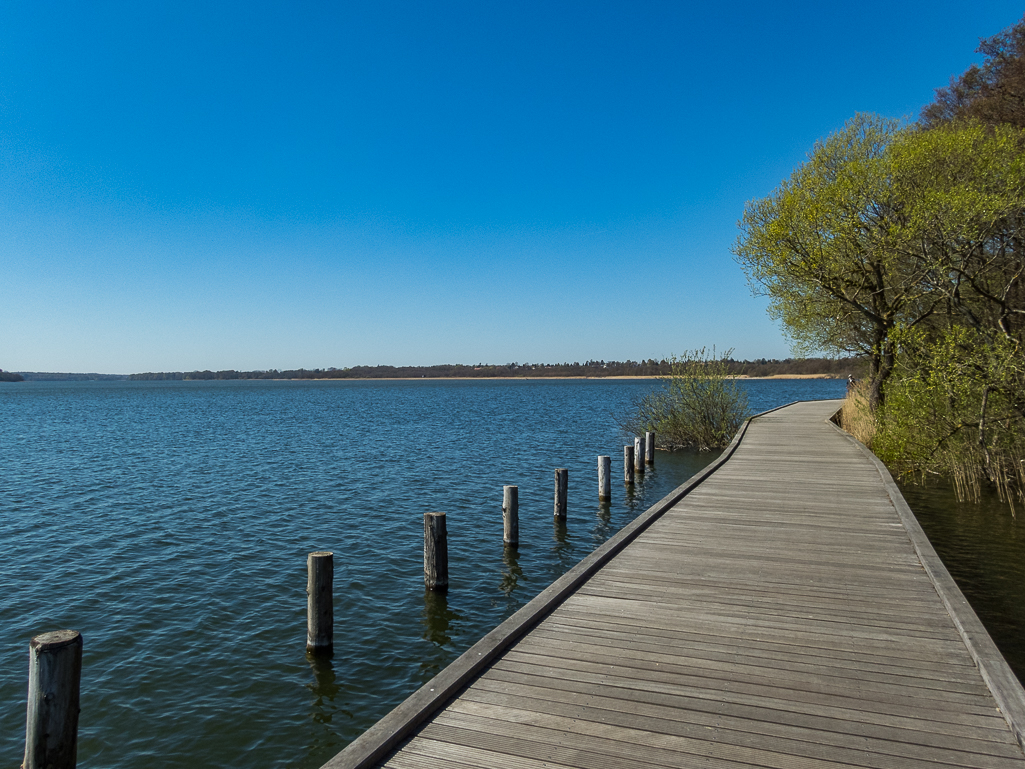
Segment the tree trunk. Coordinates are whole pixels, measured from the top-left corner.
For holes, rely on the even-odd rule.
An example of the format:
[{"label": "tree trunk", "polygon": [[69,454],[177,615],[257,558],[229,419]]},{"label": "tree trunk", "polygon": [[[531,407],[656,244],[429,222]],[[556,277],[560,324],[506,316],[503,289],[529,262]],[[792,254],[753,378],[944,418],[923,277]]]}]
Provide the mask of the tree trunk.
[{"label": "tree trunk", "polygon": [[992,463],[990,453],[988,450],[986,438],[986,416],[990,386],[985,386],[983,392],[980,413],[978,442],[984,458],[984,473],[991,484],[996,484],[997,480]]},{"label": "tree trunk", "polygon": [[873,352],[870,364],[871,383],[869,393],[869,408],[874,413],[884,402],[885,397],[884,390],[884,384],[894,369],[894,355],[891,343],[887,338],[886,330],[876,330],[876,342],[873,346]]}]

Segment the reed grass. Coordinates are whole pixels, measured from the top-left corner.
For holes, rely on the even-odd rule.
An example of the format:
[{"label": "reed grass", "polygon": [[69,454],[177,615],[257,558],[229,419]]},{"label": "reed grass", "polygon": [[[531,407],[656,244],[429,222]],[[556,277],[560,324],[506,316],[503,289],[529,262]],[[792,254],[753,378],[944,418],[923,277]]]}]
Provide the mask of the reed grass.
[{"label": "reed grass", "polygon": [[965,444],[954,450],[944,451],[938,464],[946,471],[942,473],[951,479],[958,500],[978,502],[986,489],[995,489],[1000,500],[1008,504],[1013,514],[1017,513],[1015,505],[1025,503],[1025,451],[1013,449],[998,453],[990,452],[988,459],[977,445]]},{"label": "reed grass", "polygon": [[717,357],[714,347],[710,353],[703,348],[671,357],[671,375],[661,378],[662,388],[639,399],[631,413],[618,421],[626,433],[638,435],[652,429],[656,434],[656,447],[669,450],[686,449],[705,451],[723,448],[728,445],[749,413],[746,391],[741,389],[729,367],[731,349]]},{"label": "reed grass", "polygon": [[858,440],[870,448],[877,431],[877,425],[876,418],[869,405],[869,398],[870,382],[866,379],[861,379],[849,387],[847,394],[843,401],[840,417],[841,427]]}]

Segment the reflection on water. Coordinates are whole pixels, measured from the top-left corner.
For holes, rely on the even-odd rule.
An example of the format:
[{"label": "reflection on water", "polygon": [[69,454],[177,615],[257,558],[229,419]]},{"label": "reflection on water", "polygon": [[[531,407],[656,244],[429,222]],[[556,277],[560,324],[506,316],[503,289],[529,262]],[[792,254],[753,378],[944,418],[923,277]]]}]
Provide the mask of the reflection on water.
[{"label": "reflection on water", "polygon": [[595,547],[599,546],[609,539],[616,531],[612,524],[611,504],[609,501],[599,500],[596,515],[596,520],[592,529],[592,539]]},{"label": "reflection on water", "polygon": [[307,660],[313,673],[314,678],[312,682],[307,684],[307,688],[312,694],[312,699],[310,707],[310,715],[313,722],[329,724],[335,712],[340,711],[351,717],[351,713],[347,713],[334,705],[334,701],[341,689],[340,685],[336,682],[336,676],[330,655],[307,653]]},{"label": "reflection on water", "polygon": [[636,515],[636,504],[638,493],[638,485],[636,482],[632,484],[624,484],[624,498],[623,503],[631,515]]},{"label": "reflection on water", "polygon": [[959,502],[949,486],[933,482],[925,486],[902,484],[901,491],[936,551],[1020,681],[1025,679],[1025,603],[1021,600],[1025,590],[1025,517],[1015,517],[1008,506],[993,495],[986,496],[979,502]]},{"label": "reflection on water", "polygon": [[462,631],[458,623],[463,619],[461,614],[450,607],[448,593],[425,589],[423,595],[423,608],[421,614],[421,638],[428,643],[420,646],[416,653],[418,660],[419,676],[420,682],[425,682],[438,673],[453,659],[451,647],[454,641],[458,644]]},{"label": "reflection on water", "polygon": [[447,594],[441,592],[425,589],[424,594],[424,605],[421,617],[423,629],[422,637],[438,647],[446,647],[452,640],[452,623],[461,619],[461,615],[449,607]]},{"label": "reflection on water", "polygon": [[553,540],[554,544],[552,551],[561,565],[565,568],[572,566],[579,559],[574,554],[576,549],[573,542],[573,538],[568,531],[567,523],[565,519],[553,518]]},{"label": "reflection on water", "polygon": [[523,574],[522,570],[519,564],[519,553],[517,548],[505,545],[503,555],[503,570],[501,579],[499,583],[499,590],[507,597],[511,596]]},{"label": "reflection on water", "polygon": [[339,751],[344,744],[337,734],[338,724],[332,720],[337,713],[342,716],[341,721],[351,721],[355,715],[352,711],[340,706],[344,699],[341,685],[337,682],[331,655],[317,655],[307,654],[306,658],[314,678],[304,686],[310,694],[308,709],[309,723],[314,725],[304,747],[304,760],[308,762],[314,757],[329,751]]}]

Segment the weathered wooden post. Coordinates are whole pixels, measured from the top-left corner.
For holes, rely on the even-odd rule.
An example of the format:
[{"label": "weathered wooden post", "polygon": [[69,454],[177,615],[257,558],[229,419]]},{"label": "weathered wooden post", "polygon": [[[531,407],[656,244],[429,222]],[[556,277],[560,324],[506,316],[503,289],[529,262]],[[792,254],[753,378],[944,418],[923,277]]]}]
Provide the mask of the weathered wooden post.
[{"label": "weathered wooden post", "polygon": [[624,448],[624,483],[629,485],[634,483],[634,446],[626,445]]},{"label": "weathered wooden post", "polygon": [[307,589],[308,604],[307,609],[307,635],[306,650],[312,653],[325,653],[333,650],[333,551],[316,551],[308,554],[307,563],[308,578]]},{"label": "weathered wooden post", "polygon": [[567,504],[568,474],[568,469],[564,468],[556,468],[554,478],[555,482],[554,489],[554,517],[559,520],[566,520]]},{"label": "weathered wooden post", "polygon": [[426,587],[433,590],[444,591],[448,589],[448,566],[446,516],[445,512],[430,512],[424,514],[424,579]]},{"label": "weathered wooden post", "polygon": [[607,500],[611,498],[611,458],[608,456],[598,456],[598,478],[599,500]]},{"label": "weathered wooden post", "polygon": [[635,473],[642,474],[645,472],[645,440],[638,436],[634,440],[634,465]]},{"label": "weathered wooden post", "polygon": [[503,488],[503,512],[504,534],[503,540],[505,545],[511,547],[518,547],[518,486],[514,485],[505,485]]},{"label": "weathered wooden post", "polygon": [[77,732],[80,708],[80,685],[83,641],[80,632],[73,630],[60,630],[35,636],[31,640],[25,750],[22,769],[75,769],[77,755]]},{"label": "weathered wooden post", "polygon": [[655,440],[655,431],[648,431],[645,433],[646,445],[645,459],[647,464],[653,466],[654,464]]}]

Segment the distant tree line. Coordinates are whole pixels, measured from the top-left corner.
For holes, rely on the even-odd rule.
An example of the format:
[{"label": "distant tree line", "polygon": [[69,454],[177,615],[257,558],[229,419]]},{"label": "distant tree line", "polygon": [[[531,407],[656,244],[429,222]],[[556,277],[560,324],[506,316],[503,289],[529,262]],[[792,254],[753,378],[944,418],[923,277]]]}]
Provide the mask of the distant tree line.
[{"label": "distant tree line", "polygon": [[24,381],[24,377],[19,374],[11,372],[0,370],[0,382],[17,382]]},{"label": "distant tree line", "polygon": [[[554,363],[511,363],[502,365],[480,364],[475,365],[455,364],[424,366],[360,366],[341,368],[245,371],[148,372],[129,375],[130,380],[147,381],[317,379],[459,378],[511,377],[516,378],[649,376],[669,376],[672,372],[672,362],[668,359],[638,361],[598,361]],[[740,361],[729,359],[725,362],[731,375],[757,376],[816,375],[833,377],[862,376],[867,370],[867,359],[850,357],[846,358],[759,359],[752,361]]]},{"label": "distant tree line", "polygon": [[20,377],[19,381],[114,381],[127,379],[129,375],[118,374],[78,373],[44,372],[18,372],[12,375]]}]

